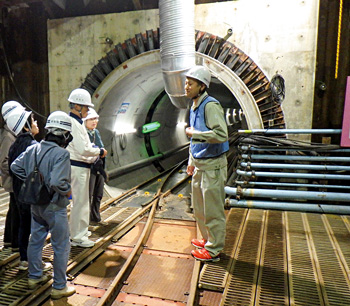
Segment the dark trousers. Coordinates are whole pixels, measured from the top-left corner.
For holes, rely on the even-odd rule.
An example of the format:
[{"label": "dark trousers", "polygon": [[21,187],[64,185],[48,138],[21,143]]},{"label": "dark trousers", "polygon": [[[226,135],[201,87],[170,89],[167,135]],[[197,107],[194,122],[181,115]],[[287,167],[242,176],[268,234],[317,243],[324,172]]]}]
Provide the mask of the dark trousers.
[{"label": "dark trousers", "polygon": [[27,252],[28,245],[29,241],[29,237],[31,232],[31,209],[30,205],[18,203],[20,215],[19,232],[18,239],[20,256],[20,260],[23,261],[28,261]]},{"label": "dark trousers", "polygon": [[90,222],[97,222],[101,221],[100,210],[100,204],[103,196],[104,180],[103,176],[100,174],[95,174],[91,173],[90,175],[89,188],[90,210]]},{"label": "dark trousers", "polygon": [[10,192],[10,197],[9,208],[6,217],[4,235],[4,243],[10,243],[12,248],[18,248],[18,243],[19,227],[20,219],[19,210],[16,202],[15,197],[13,192]]}]

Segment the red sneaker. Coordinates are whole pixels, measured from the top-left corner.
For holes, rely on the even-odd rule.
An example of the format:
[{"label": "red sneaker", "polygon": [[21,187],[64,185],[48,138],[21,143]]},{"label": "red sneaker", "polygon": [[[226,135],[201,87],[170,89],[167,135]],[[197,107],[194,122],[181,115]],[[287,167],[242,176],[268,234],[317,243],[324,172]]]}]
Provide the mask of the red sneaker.
[{"label": "red sneaker", "polygon": [[207,261],[216,262],[220,260],[220,259],[219,255],[215,257],[212,257],[209,253],[205,248],[203,248],[201,249],[192,250],[191,252],[191,255],[196,259],[202,261]]},{"label": "red sneaker", "polygon": [[204,248],[204,244],[205,245],[207,241],[203,239],[192,239],[191,242],[191,244],[197,248]]}]

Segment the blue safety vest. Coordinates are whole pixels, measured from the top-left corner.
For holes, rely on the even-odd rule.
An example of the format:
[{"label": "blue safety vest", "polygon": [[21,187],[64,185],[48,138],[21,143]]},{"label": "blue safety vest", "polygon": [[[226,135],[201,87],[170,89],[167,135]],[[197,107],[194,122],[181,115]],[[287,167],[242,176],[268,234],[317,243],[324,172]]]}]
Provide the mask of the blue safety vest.
[{"label": "blue safety vest", "polygon": [[[213,144],[204,142],[202,143],[193,143],[191,138],[191,145],[190,143],[191,152],[193,157],[198,159],[211,158],[219,156],[228,151],[229,147],[228,141],[221,143],[215,143]],[[211,130],[206,126],[205,119],[205,107],[207,103],[211,102],[220,103],[212,97],[207,96],[198,107],[194,111],[191,107],[190,114],[190,124],[194,129],[202,132]]]}]

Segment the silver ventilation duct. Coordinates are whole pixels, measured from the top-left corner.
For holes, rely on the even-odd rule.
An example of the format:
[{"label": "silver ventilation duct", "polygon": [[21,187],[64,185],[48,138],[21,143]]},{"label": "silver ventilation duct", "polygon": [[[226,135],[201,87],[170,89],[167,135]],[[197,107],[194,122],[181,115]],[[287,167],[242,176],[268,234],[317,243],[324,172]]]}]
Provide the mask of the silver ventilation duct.
[{"label": "silver ventilation duct", "polygon": [[159,0],[160,29],[160,46],[161,66],[165,85],[165,89],[170,98],[172,104],[178,108],[188,108],[190,101],[185,95],[184,89],[185,79],[185,74],[189,69],[195,65],[195,40],[194,17],[194,0]]}]

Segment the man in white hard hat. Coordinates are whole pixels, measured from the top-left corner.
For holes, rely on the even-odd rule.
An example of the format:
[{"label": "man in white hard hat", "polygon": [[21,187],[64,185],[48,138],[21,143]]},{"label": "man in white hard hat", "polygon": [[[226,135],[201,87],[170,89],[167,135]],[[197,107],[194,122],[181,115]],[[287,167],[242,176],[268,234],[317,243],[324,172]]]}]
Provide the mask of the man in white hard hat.
[{"label": "man in white hard hat", "polygon": [[70,108],[70,115],[72,118],[72,131],[73,141],[68,145],[67,149],[70,153],[72,175],[71,176],[73,206],[71,210],[70,219],[70,230],[72,246],[89,247],[93,246],[94,242],[88,238],[90,234],[88,230],[90,210],[89,205],[89,188],[90,168],[99,155],[102,158],[106,156],[107,152],[104,148],[93,147],[86,130],[83,124],[83,120],[87,115],[90,107],[94,106],[91,101],[91,97],[88,91],[81,88],[77,88],[72,91],[68,99]]},{"label": "man in white hard hat", "polygon": [[16,109],[24,110],[24,108],[19,102],[15,101],[7,101],[2,105],[1,111],[3,118],[5,122],[4,129],[1,135],[0,142],[0,173],[2,181],[2,185],[5,190],[10,193],[9,208],[6,217],[4,234],[3,238],[5,247],[11,247],[14,251],[18,249],[18,236],[19,212],[17,207],[15,201],[12,184],[12,178],[9,173],[8,156],[9,150],[12,144],[15,142],[16,138],[15,134],[11,132],[6,123],[7,119],[11,113]]},{"label": "man in white hard hat", "polygon": [[190,112],[190,127],[186,128],[186,135],[191,138],[189,162],[187,168],[187,173],[192,176],[192,202],[194,215],[203,239],[192,239],[191,243],[198,249],[191,251],[192,256],[197,259],[203,261],[218,261],[220,253],[224,247],[226,224],[224,208],[225,195],[224,188],[227,175],[227,161],[225,152],[229,149],[227,128],[222,107],[216,99],[208,95],[206,90],[209,86],[211,79],[211,75],[209,69],[203,66],[195,66],[188,71],[186,75],[185,90],[186,96],[192,99],[193,103]]},{"label": "man in white hard hat", "polygon": [[53,281],[51,295],[52,299],[57,299],[70,296],[75,293],[75,288],[67,286],[66,273],[70,250],[70,244],[69,229],[67,213],[68,198],[71,192],[70,178],[71,174],[70,159],[70,153],[65,149],[72,138],[71,133],[71,118],[65,113],[61,111],[55,111],[48,117],[46,125],[47,133],[44,140],[38,144],[28,147],[11,165],[11,170],[20,178],[24,180],[34,168],[36,160],[46,185],[50,187],[51,198],[45,205],[31,205],[31,214],[32,218],[31,231],[31,235],[27,251],[29,264],[28,285],[30,289],[34,289],[38,285],[48,281],[48,276],[43,274],[42,259],[42,250],[49,231],[51,235],[51,243],[54,251],[53,274]]}]

